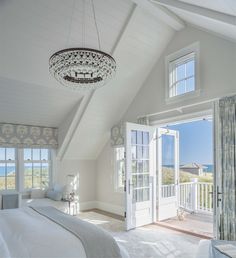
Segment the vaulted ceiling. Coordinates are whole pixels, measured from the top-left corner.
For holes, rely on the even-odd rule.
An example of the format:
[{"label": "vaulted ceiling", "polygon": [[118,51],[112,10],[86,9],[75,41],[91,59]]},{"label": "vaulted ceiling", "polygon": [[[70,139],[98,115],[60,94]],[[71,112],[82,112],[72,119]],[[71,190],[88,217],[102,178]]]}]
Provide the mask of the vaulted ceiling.
[{"label": "vaulted ceiling", "polygon": [[[117,73],[114,79],[105,86],[95,92],[88,92],[72,91],[65,89],[55,81],[49,73],[48,66],[49,57],[55,52],[64,48],[82,46],[82,33],[83,15],[82,0],[0,0],[0,30],[1,34],[0,47],[0,122],[4,122],[59,127],[60,141],[59,157],[71,159],[95,159],[109,136],[109,129],[120,120],[160,56],[166,46],[173,37],[175,32],[184,28],[187,23],[218,34],[231,40],[236,40],[236,2],[232,0],[120,0],[94,0],[102,50],[108,52],[114,56],[117,62]],[[97,48],[98,44],[91,9],[90,0],[86,0],[85,17],[85,39],[86,47]]]}]

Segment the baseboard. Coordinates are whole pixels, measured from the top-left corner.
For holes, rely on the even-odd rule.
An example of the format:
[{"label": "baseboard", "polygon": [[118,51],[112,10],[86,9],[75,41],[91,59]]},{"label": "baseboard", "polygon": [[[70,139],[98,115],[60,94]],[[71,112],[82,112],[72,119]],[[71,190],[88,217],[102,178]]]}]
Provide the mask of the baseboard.
[{"label": "baseboard", "polygon": [[90,201],[88,202],[82,202],[78,204],[79,208],[78,206],[78,210],[82,211],[84,210],[88,210],[96,208],[96,201]]},{"label": "baseboard", "polygon": [[115,205],[108,203],[97,201],[95,201],[96,206],[95,208],[105,211],[116,214],[122,216],[124,216],[124,207],[116,205]]},{"label": "baseboard", "polygon": [[82,211],[86,210],[97,209],[101,210],[115,214],[122,216],[124,216],[124,207],[116,205],[115,205],[108,203],[97,201],[91,201],[87,202],[82,202],[78,204],[78,210]]}]

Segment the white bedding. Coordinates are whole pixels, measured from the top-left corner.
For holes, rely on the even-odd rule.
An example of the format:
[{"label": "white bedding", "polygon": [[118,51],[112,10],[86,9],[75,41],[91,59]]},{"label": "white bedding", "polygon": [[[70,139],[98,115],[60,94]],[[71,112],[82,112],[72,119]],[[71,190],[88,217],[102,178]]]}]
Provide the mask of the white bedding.
[{"label": "white bedding", "polygon": [[[20,257],[29,258],[36,257],[44,258],[63,257],[70,258],[74,257],[85,258],[86,256],[85,251],[81,242],[78,238],[65,229],[29,208],[5,210],[0,211],[0,258],[7,257],[11,258]],[[123,250],[121,250],[123,257],[127,257]]]},{"label": "white bedding", "polygon": [[[219,258],[236,257],[235,254],[235,241],[213,240],[213,242],[210,240],[202,240],[199,242],[199,246],[196,258]],[[227,256],[226,254],[227,252]]]},{"label": "white bedding", "polygon": [[198,251],[196,257],[197,258],[212,258],[211,245],[211,241],[209,240],[201,240],[199,243]]}]

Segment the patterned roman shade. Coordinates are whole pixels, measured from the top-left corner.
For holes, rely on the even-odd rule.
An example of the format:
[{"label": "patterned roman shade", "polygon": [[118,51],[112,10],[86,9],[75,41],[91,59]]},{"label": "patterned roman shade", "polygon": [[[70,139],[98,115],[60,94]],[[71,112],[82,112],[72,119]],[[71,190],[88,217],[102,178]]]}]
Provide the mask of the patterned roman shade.
[{"label": "patterned roman shade", "polygon": [[57,137],[58,131],[56,128],[42,127],[25,125],[9,124],[0,124],[0,146],[5,147],[11,147],[28,148],[26,147],[35,148],[51,148],[56,149],[58,146],[58,142]]}]

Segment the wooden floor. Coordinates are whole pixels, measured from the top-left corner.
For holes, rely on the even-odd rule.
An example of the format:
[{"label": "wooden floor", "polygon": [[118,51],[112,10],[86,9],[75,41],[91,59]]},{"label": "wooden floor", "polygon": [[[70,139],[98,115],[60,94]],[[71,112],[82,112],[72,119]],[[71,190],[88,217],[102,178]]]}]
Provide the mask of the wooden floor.
[{"label": "wooden floor", "polygon": [[193,234],[193,235],[208,239],[213,237],[213,217],[211,214],[199,213],[195,213],[191,214],[187,214],[185,215],[185,219],[181,222],[177,217],[173,218],[160,222],[157,223],[158,225],[177,230],[181,232]]}]

